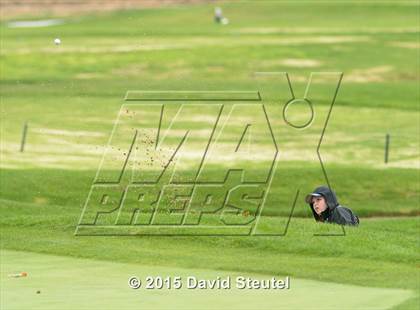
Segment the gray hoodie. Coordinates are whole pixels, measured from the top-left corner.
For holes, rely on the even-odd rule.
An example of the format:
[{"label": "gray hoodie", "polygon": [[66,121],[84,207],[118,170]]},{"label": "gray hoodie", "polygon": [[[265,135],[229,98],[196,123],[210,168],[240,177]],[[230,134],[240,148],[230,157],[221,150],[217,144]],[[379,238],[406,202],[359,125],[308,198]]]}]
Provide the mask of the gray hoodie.
[{"label": "gray hoodie", "polygon": [[[305,200],[310,206],[314,217],[316,221],[340,224],[341,225],[350,225],[357,226],[359,223],[359,218],[348,208],[344,207],[339,204],[336,196],[334,192],[325,186],[320,186],[311,193],[306,196]],[[321,195],[326,201],[327,205],[327,209],[319,215],[314,210],[312,202],[312,196],[318,196]]]}]

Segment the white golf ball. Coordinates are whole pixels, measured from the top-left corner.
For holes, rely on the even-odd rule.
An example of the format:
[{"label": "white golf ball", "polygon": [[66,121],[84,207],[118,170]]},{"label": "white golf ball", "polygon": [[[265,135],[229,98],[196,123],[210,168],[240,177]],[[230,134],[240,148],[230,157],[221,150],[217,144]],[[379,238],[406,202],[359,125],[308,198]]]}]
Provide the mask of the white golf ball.
[{"label": "white golf ball", "polygon": [[54,41],[55,45],[60,45],[61,44],[61,40],[58,38],[57,37]]},{"label": "white golf ball", "polygon": [[229,22],[228,18],[223,18],[221,21],[222,24],[225,25],[229,24]]}]

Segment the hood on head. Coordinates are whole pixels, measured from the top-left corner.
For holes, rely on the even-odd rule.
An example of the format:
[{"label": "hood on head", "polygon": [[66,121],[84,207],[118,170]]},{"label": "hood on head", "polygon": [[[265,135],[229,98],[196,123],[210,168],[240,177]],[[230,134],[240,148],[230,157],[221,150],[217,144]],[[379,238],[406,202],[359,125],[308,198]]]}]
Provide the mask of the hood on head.
[{"label": "hood on head", "polygon": [[[305,200],[310,206],[315,219],[318,221],[326,220],[324,219],[328,216],[330,211],[337,207],[339,204],[336,196],[334,192],[329,187],[325,186],[322,186],[318,187],[311,193],[306,196]],[[313,207],[312,201],[312,196],[322,196],[326,200],[327,206],[327,210],[326,210],[320,215],[318,215],[315,211]]]}]

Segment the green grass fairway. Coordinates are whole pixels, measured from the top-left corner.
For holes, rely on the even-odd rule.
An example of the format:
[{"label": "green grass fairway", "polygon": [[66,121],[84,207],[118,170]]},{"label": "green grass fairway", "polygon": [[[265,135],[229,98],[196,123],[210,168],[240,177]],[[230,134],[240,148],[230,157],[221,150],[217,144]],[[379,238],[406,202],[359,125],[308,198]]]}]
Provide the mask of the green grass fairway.
[{"label": "green grass fairway", "polygon": [[[257,309],[320,309],[320,305],[325,309],[385,309],[401,303],[414,295],[412,291],[400,289],[383,289],[292,278],[290,290],[241,290],[235,288],[231,290],[193,290],[185,288],[185,280],[189,275],[201,279],[215,279],[219,277],[223,279],[229,276],[234,279],[238,276],[249,277],[256,279],[269,279],[266,275],[251,273],[240,273],[201,269],[188,269],[174,268],[70,258],[24,252],[2,251],[1,258],[2,262],[1,269],[2,305],[7,309],[99,309],[225,309]],[[143,288],[136,290],[130,289],[127,283],[129,278],[134,275],[144,279],[148,276],[174,277],[179,276],[183,279],[184,287],[178,290],[156,289],[152,290]],[[25,269],[30,276],[24,278],[8,278],[7,274],[17,272]]]},{"label": "green grass fairway", "polygon": [[[420,221],[420,86],[419,1],[250,1],[234,0],[218,2],[231,23],[217,26],[213,20],[215,3],[211,1],[195,4],[57,16],[50,13],[34,17],[28,12],[14,20],[61,18],[62,24],[46,27],[12,27],[10,16],[0,22],[0,193],[1,309],[300,309],[359,309],[418,310],[420,306]],[[119,227],[127,230],[126,236],[85,236],[90,224],[77,226],[119,112],[123,115],[115,146],[102,171],[105,176],[116,176],[125,159],[138,178],[159,173],[170,148],[178,145],[188,128],[189,133],[184,161],[180,165],[180,180],[194,176],[201,154],[197,148],[205,146],[219,102],[188,106],[188,110],[179,110],[184,100],[168,101],[163,114],[155,106],[124,105],[126,92],[139,97],[142,91],[177,91],[224,94],[253,97],[230,114],[233,103],[226,99],[218,117],[229,126],[214,126],[221,156],[205,167],[208,179],[219,177],[234,163],[257,179],[264,177],[273,149],[273,137],[277,142],[279,158],[260,220],[262,232],[284,233],[285,223],[290,223],[286,236],[133,236],[133,228],[145,227],[133,223],[133,212],[101,213],[97,221],[102,225],[116,223],[114,216],[124,219]],[[250,291],[132,290],[126,285],[130,275],[149,275],[195,275],[205,277],[247,275],[263,278],[291,276],[292,286],[289,291]],[[340,226],[316,224],[304,199],[306,193],[326,182],[323,167],[342,204],[351,208],[361,219],[359,228],[347,228],[345,236],[318,236],[324,234],[343,234]],[[314,110],[312,126],[298,130],[284,121],[285,106],[292,96],[286,75],[278,73],[287,71],[295,98],[303,99],[306,89]],[[295,123],[304,123],[308,118],[309,106],[296,104],[286,111]],[[234,222],[246,221],[256,204],[249,203],[236,213],[226,215]],[[168,198],[157,214],[163,222],[174,218],[169,209],[176,203]],[[114,188],[112,204],[123,186],[130,182],[125,174]],[[143,145],[128,153],[134,129]],[[391,136],[388,163],[384,163],[385,136]],[[163,148],[155,151],[153,137],[165,137]],[[24,124],[28,125],[24,152],[20,151]],[[9,278],[8,273],[29,272],[28,278]],[[205,224],[219,222],[219,214],[205,217]],[[127,201],[136,203],[146,197],[136,192]],[[260,96],[265,108],[258,110],[251,103]],[[319,153],[323,161],[322,167],[316,150],[322,133],[323,138]],[[235,149],[244,156],[239,159],[225,149]],[[298,189],[293,218],[288,218]],[[162,134],[155,135],[157,124],[161,124]],[[182,119],[170,128],[175,115]],[[60,38],[62,44],[54,45],[54,38]],[[329,115],[331,103],[336,94],[334,106]],[[336,86],[343,73],[338,93]],[[255,72],[277,72],[266,75]],[[102,196],[104,205],[109,197]]]}]

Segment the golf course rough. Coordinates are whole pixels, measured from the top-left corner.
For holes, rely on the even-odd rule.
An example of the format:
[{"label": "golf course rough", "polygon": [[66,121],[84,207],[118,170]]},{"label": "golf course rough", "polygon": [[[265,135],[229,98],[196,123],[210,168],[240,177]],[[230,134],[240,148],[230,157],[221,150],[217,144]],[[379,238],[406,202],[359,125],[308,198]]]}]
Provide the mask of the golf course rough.
[{"label": "golf course rough", "polygon": [[[210,3],[114,11],[101,14],[31,16],[30,12],[15,18],[6,14],[0,24],[1,42],[0,163],[1,309],[109,308],[185,308],[191,304],[194,308],[325,309],[418,309],[420,304],[419,269],[419,131],[419,3],[415,1],[338,1],[297,3],[289,1],[227,1],[220,5],[230,24],[224,25],[213,23],[214,5]],[[278,165],[260,216],[261,231],[276,233],[283,236],[83,236],[74,234],[112,132],[116,117],[126,101],[127,91],[256,92],[271,99],[264,103],[278,148]],[[147,275],[211,279],[242,276],[260,279],[290,279],[290,290],[135,290],[128,287],[128,279],[134,275],[143,280]],[[359,228],[346,228],[344,236],[341,227],[316,223],[303,197],[316,187],[327,183],[320,157],[339,202],[353,210],[360,218]],[[272,151],[272,139],[261,130],[251,126],[243,140],[243,146],[257,147],[265,161],[238,161],[254,176],[261,177],[268,161],[263,157]],[[189,112],[185,124],[195,135],[190,147],[203,146],[203,127],[212,120],[197,107]],[[220,139],[221,146],[235,149],[244,127],[233,129]],[[324,125],[321,115],[328,115],[335,89],[337,72],[343,75],[318,154],[317,148]],[[283,117],[284,106],[292,99],[289,84],[284,78],[286,71],[289,76],[296,102],[285,111],[287,120],[298,127],[310,123],[308,130],[288,126]],[[178,103],[167,105],[161,125],[166,130],[178,111]],[[217,162],[206,170],[209,178],[216,178],[229,167],[229,161]],[[183,163],[183,177],[195,176],[196,153],[191,152],[191,157]],[[152,114],[144,114],[139,129],[156,129]],[[233,216],[240,221],[253,219],[252,208]],[[314,108],[313,123],[304,97],[310,80],[308,97]],[[168,135],[168,142],[175,144],[183,133],[178,130]],[[18,27],[12,22],[26,22],[47,25],[40,27]],[[253,110],[241,108],[241,119],[252,118]],[[100,216],[99,222],[116,224],[113,216]],[[168,213],[162,212],[160,221],[174,220]],[[160,163],[143,163],[144,171]],[[119,220],[127,223],[130,218],[126,211]],[[105,174],[118,174],[111,164]],[[8,277],[26,271],[27,277]],[[206,222],[214,221],[214,215],[207,215]],[[255,72],[278,73],[262,75]]]}]

